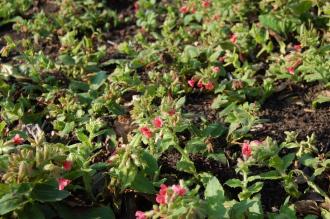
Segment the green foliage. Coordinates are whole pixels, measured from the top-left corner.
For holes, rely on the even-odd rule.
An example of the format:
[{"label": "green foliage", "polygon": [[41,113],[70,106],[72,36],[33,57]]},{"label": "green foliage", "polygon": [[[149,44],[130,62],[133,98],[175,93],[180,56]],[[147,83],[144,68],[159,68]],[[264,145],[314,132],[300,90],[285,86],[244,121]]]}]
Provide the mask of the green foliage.
[{"label": "green foliage", "polygon": [[[266,101],[278,94],[298,85],[315,86],[323,91],[311,96],[313,111],[327,106],[329,101],[330,61],[329,48],[330,7],[328,1],[308,0],[261,0],[257,1],[219,0],[156,1],[152,0],[124,1],[73,0],[57,1],[0,0],[0,218],[102,218],[131,217],[134,213],[125,210],[142,206],[133,200],[146,200],[154,205],[144,213],[149,218],[215,218],[295,218],[302,216],[294,205],[297,200],[302,200],[317,192],[323,200],[318,203],[317,216],[329,217],[329,198],[324,183],[330,168],[328,148],[319,147],[318,136],[313,134],[304,138],[305,133],[285,132],[286,140],[279,142],[263,135],[254,136],[254,131],[266,124],[260,113]],[[268,194],[267,183],[279,185],[287,197],[281,207],[270,212],[265,211],[265,195],[273,196],[278,194]],[[73,210],[72,204],[77,204],[80,197],[84,206]],[[159,202],[159,197],[166,186],[165,199]],[[310,215],[302,215],[306,218],[315,218]]]}]

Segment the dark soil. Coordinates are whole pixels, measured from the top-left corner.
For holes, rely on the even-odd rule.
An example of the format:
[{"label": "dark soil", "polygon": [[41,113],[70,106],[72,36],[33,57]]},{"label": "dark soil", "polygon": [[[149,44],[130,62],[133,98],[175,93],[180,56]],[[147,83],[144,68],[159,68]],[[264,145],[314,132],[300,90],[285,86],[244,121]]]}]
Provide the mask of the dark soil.
[{"label": "dark soil", "polygon": [[276,93],[265,102],[259,115],[261,119],[265,119],[268,121],[259,128],[251,132],[251,133],[255,139],[263,139],[268,136],[280,142],[285,139],[284,131],[295,131],[299,133],[298,140],[302,140],[306,138],[306,136],[315,133],[317,140],[317,147],[322,154],[330,150],[330,106],[325,105],[315,109],[311,107],[311,102],[319,92],[326,91],[320,86],[310,86],[302,85],[300,86],[296,86],[286,89],[280,93]]},{"label": "dark soil", "polygon": [[183,112],[188,113],[189,113],[188,116],[191,115],[192,119],[195,124],[199,124],[203,119],[209,122],[214,122],[218,120],[219,119],[217,110],[211,109],[211,105],[213,101],[214,97],[210,95],[204,93],[200,93],[197,91],[198,92],[187,95],[186,99],[186,103],[184,107],[183,108]]}]

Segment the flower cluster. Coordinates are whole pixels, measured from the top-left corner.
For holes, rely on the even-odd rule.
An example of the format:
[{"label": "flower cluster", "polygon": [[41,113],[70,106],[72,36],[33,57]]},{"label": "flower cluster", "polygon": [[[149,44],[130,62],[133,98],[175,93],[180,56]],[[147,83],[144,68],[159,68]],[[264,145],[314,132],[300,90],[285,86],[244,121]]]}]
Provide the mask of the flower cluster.
[{"label": "flower cluster", "polygon": [[[61,190],[65,190],[63,189],[71,183],[71,180],[64,178],[59,178],[57,179],[58,185],[58,189]],[[70,171],[72,169],[73,163],[72,161],[67,160],[65,161],[64,161],[63,165],[63,169],[66,171]]]},{"label": "flower cluster", "polygon": [[261,144],[261,142],[257,140],[256,140],[249,142],[250,141],[245,141],[242,146],[242,153],[244,160],[246,160],[250,157],[252,156],[252,147],[250,146],[256,146]]},{"label": "flower cluster", "polygon": [[[214,85],[213,82],[209,81],[207,83],[203,83],[200,79],[197,84],[197,87],[201,89],[205,88],[205,89],[210,91],[214,89]],[[195,83],[196,83],[195,79],[191,78],[193,79],[188,80],[188,85],[193,88],[195,87]]]},{"label": "flower cluster", "polygon": [[12,138],[12,140],[15,145],[19,145],[23,143],[24,141],[25,140],[21,137],[19,136],[21,135],[17,134]]},{"label": "flower cluster", "polygon": [[[152,123],[154,127],[154,128],[158,129],[163,127],[164,123],[164,122],[161,117],[158,116],[153,119]],[[151,130],[148,126],[144,126],[140,128],[140,132],[148,139],[152,137],[153,134]],[[175,114],[175,109],[170,109],[172,110],[169,110],[168,114],[171,116]]]},{"label": "flower cluster", "polygon": [[237,40],[237,36],[234,34],[232,34],[230,38],[230,41],[234,44],[236,44]]},{"label": "flower cluster", "polygon": [[[165,205],[170,203],[172,202],[179,196],[184,197],[187,192],[188,191],[179,184],[175,185],[173,185],[170,187],[164,184],[162,184],[158,193],[156,196],[156,202],[161,205]],[[136,219],[144,219],[148,218],[148,217],[147,213],[140,211],[136,211],[136,214],[135,212]]]}]

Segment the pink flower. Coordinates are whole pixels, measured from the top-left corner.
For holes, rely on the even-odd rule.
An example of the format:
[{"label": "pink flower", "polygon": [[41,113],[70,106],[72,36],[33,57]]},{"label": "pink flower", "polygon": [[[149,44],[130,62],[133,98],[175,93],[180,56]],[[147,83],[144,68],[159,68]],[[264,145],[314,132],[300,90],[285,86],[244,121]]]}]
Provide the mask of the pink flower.
[{"label": "pink flower", "polygon": [[19,136],[21,135],[17,134],[12,138],[13,143],[17,145],[22,144],[24,141],[24,139]]},{"label": "pink flower", "polygon": [[196,11],[195,6],[195,4],[192,4],[192,6],[190,10],[190,11],[193,15]]},{"label": "pink flower", "polygon": [[252,152],[252,150],[248,142],[244,142],[242,148],[242,152],[244,159],[246,159],[251,156]]},{"label": "pink flower", "polygon": [[204,85],[206,89],[211,91],[212,90],[214,89],[214,86],[212,82],[209,82],[205,84]]},{"label": "pink flower", "polygon": [[159,193],[156,196],[156,202],[160,204],[166,204],[167,200],[166,199],[166,195],[168,187],[164,184],[163,183],[160,187]]},{"label": "pink flower", "polygon": [[232,34],[230,38],[230,41],[234,44],[236,44],[237,40],[237,36],[234,34]]},{"label": "pink flower", "polygon": [[213,16],[213,20],[217,21],[222,17],[218,14]]},{"label": "pink flower", "polygon": [[294,75],[295,69],[294,67],[288,67],[287,70],[291,75]]},{"label": "pink flower", "polygon": [[199,89],[200,87],[202,90],[203,86],[203,83],[200,79],[197,85]]},{"label": "pink flower", "polygon": [[136,211],[135,215],[136,217],[136,219],[146,219],[147,218],[144,212],[140,211]]},{"label": "pink flower", "polygon": [[218,73],[220,70],[221,69],[217,66],[213,66],[212,69],[212,70],[214,73]]},{"label": "pink flower", "polygon": [[63,165],[63,169],[66,171],[70,171],[72,168],[73,162],[68,160],[67,160],[65,161],[64,161]]},{"label": "pink flower", "polygon": [[302,47],[301,44],[295,44],[293,47],[296,51],[300,51]]},{"label": "pink flower", "polygon": [[152,133],[149,128],[145,126],[146,127],[142,127],[141,126],[140,131],[145,137],[149,139],[150,138],[152,137]]},{"label": "pink flower", "polygon": [[188,82],[189,86],[193,88],[195,84],[195,80],[193,79],[192,79],[188,80]]},{"label": "pink flower", "polygon": [[185,14],[189,12],[189,8],[186,6],[182,6],[179,11],[181,12],[179,13]]},{"label": "pink flower", "polygon": [[161,128],[163,125],[163,121],[160,117],[156,117],[155,119],[154,117],[153,124],[156,128]]},{"label": "pink flower", "polygon": [[175,115],[176,111],[175,109],[170,109],[168,112],[169,115],[171,116]]},{"label": "pink flower", "polygon": [[134,4],[134,12],[137,13],[139,9],[139,5],[137,0]]},{"label": "pink flower", "polygon": [[220,57],[219,57],[218,61],[219,59],[219,62],[224,63],[225,61],[225,55]]},{"label": "pink flower", "polygon": [[182,187],[179,185],[174,185],[173,184],[172,189],[176,194],[180,196],[184,196],[186,193],[186,189]]},{"label": "pink flower", "polygon": [[58,185],[58,189],[61,190],[65,190],[63,189],[67,186],[71,183],[71,180],[63,178],[59,178],[57,179]]},{"label": "pink flower", "polygon": [[210,6],[211,2],[208,0],[203,0],[202,2],[202,6],[206,8]]}]

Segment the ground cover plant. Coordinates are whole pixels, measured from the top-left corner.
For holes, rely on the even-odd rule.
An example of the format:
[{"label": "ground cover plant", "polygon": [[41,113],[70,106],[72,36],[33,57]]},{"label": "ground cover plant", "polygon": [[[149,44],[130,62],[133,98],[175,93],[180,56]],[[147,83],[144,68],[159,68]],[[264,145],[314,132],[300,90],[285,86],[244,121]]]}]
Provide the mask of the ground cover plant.
[{"label": "ground cover plant", "polygon": [[118,218],[219,219],[268,218],[272,219],[295,218],[330,218],[330,13],[330,1],[319,0],[137,0],[0,0],[0,218],[64,218]]}]

